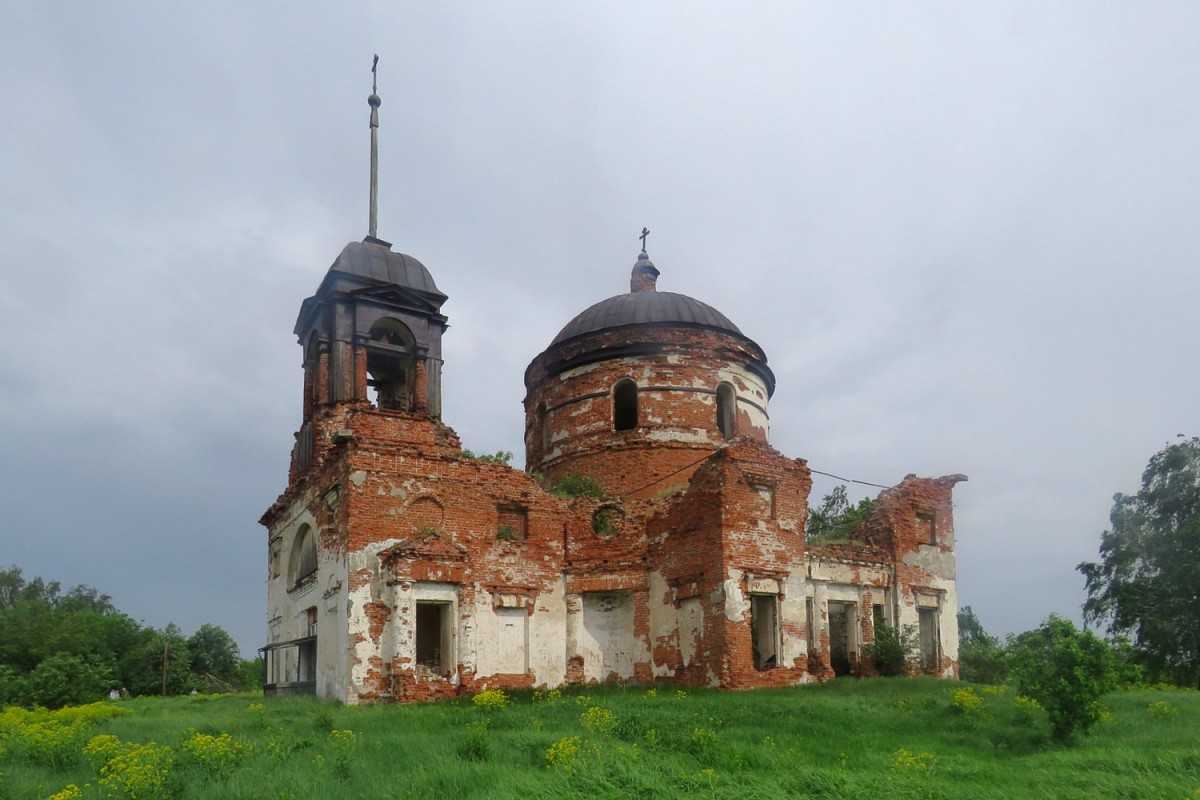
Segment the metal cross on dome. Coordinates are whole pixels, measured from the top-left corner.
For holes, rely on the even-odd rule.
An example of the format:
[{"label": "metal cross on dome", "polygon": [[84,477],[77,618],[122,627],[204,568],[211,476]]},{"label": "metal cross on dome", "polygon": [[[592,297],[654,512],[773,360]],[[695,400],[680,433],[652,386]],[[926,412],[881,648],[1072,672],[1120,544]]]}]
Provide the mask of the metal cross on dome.
[{"label": "metal cross on dome", "polygon": [[640,238],[642,242],[642,252],[646,254],[646,240],[650,232],[648,228],[644,227],[643,228]]}]

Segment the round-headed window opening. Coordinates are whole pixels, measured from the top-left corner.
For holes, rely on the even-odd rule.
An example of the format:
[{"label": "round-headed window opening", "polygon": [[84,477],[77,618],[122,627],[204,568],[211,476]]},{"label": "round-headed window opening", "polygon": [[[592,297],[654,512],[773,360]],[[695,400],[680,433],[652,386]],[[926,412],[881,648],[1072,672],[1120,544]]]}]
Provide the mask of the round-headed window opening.
[{"label": "round-headed window opening", "polygon": [[613,390],[613,424],[615,430],[630,430],[638,427],[638,388],[636,382],[627,378],[617,382]]},{"label": "round-headed window opening", "polygon": [[289,560],[288,579],[290,585],[294,586],[302,582],[317,571],[317,558],[315,537],[309,524],[303,524],[294,538]]},{"label": "round-headed window opening", "polygon": [[546,405],[543,402],[538,404],[536,412],[536,428],[535,435],[539,444],[539,452],[543,457],[548,453],[550,442],[550,432],[548,426],[548,413]]},{"label": "round-headed window opening", "polygon": [[736,433],[736,397],[733,387],[727,383],[723,383],[718,386],[716,397],[716,418],[717,426],[724,439],[731,439]]},{"label": "round-headed window opening", "polygon": [[317,332],[313,331],[304,346],[304,360],[306,363],[316,361],[319,351],[319,337]]},{"label": "round-headed window opening", "polygon": [[608,538],[619,534],[624,524],[624,512],[620,507],[612,505],[605,505],[597,509],[593,515],[593,530],[596,535],[603,538]]},{"label": "round-headed window opening", "polygon": [[368,386],[375,391],[374,401],[380,409],[410,410],[413,404],[412,392],[415,380],[415,337],[405,324],[391,317],[385,317],[376,321],[371,327],[368,334],[367,358]]}]

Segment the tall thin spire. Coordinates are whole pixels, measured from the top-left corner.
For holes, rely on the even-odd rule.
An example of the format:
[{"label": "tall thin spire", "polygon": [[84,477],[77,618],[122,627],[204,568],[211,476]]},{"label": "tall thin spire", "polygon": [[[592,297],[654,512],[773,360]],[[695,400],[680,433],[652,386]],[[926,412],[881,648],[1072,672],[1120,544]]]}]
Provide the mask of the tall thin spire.
[{"label": "tall thin spire", "polygon": [[378,110],[381,104],[381,100],[377,93],[377,66],[379,58],[375,53],[372,69],[372,92],[368,99],[368,103],[371,108],[370,117],[370,197],[369,220],[369,237],[377,239],[378,171],[378,154],[377,131],[379,124]]}]

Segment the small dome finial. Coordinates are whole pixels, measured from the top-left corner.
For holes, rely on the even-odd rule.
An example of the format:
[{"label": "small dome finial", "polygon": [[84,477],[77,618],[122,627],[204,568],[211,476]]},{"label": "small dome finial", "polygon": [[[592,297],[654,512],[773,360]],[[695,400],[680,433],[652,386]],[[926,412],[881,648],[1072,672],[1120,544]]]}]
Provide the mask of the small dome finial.
[{"label": "small dome finial", "polygon": [[646,239],[651,231],[644,226],[640,237],[642,244],[642,249],[633,268],[630,281],[630,293],[656,291],[656,280],[660,273],[651,261],[646,250]]}]

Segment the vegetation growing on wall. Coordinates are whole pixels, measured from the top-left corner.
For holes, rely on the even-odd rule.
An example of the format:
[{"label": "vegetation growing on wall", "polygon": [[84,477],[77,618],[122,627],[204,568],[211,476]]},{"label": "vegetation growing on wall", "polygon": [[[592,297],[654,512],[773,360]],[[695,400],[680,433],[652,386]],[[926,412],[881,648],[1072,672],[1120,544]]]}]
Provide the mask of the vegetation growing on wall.
[{"label": "vegetation growing on wall", "polygon": [[478,454],[468,449],[464,449],[454,454],[460,458],[474,460],[490,463],[504,464],[509,465],[514,455],[511,451],[498,451],[493,454]]},{"label": "vegetation growing on wall", "polygon": [[599,499],[604,497],[606,493],[603,487],[599,482],[592,478],[577,472],[570,472],[560,478],[549,490],[554,495],[565,498],[586,497]]},{"label": "vegetation growing on wall", "polygon": [[874,499],[864,498],[854,505],[849,503],[846,485],[839,485],[823,498],[822,503],[816,507],[810,507],[805,532],[807,543],[817,546],[824,544],[844,543],[849,541],[851,533],[857,526],[868,518],[874,507]]}]

